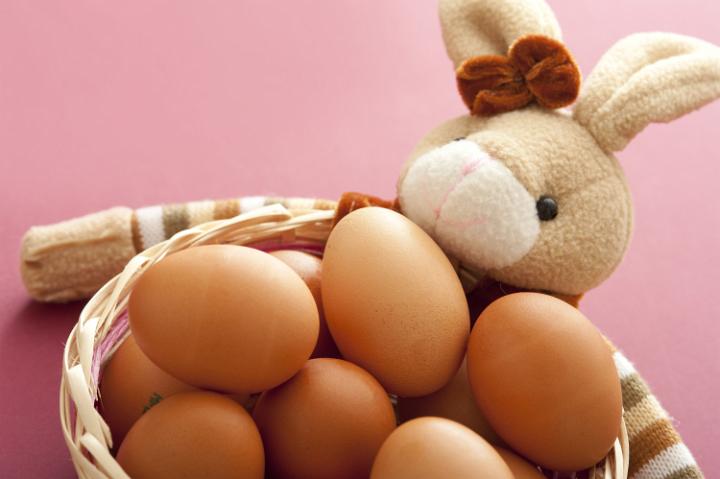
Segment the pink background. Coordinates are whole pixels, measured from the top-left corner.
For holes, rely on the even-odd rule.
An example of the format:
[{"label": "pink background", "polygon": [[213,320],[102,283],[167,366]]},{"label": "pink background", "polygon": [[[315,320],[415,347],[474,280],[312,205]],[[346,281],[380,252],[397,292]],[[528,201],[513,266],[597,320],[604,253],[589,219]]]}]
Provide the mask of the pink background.
[{"label": "pink background", "polygon": [[[72,477],[72,468],[60,432],[57,403],[62,345],[82,305],[46,306],[27,301],[18,273],[19,238],[30,225],[47,223],[117,205],[140,206],[163,202],[269,193],[336,198],[343,190],[358,190],[392,198],[395,178],[414,143],[432,126],[463,111],[442,46],[434,0],[370,1],[337,0],[173,2],[169,1],[69,2],[6,0],[0,3],[0,201],[2,217],[0,244],[0,478]],[[637,230],[626,260],[612,278],[586,298],[583,310],[634,360],[675,420],[705,471],[719,470],[720,372],[720,305],[715,288],[720,282],[720,219],[717,203],[720,120],[720,103],[667,126],[652,126],[621,154],[635,198]],[[667,30],[698,36],[720,44],[720,2],[708,0],[577,1],[551,0],[565,32],[565,38],[586,76],[599,57],[616,40],[637,30]]]}]

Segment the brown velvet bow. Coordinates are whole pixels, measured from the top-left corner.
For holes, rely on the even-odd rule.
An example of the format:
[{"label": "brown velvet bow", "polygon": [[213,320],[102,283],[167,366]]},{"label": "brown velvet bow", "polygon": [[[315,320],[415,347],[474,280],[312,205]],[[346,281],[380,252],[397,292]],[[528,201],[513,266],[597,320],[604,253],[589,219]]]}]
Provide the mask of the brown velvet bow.
[{"label": "brown velvet bow", "polygon": [[476,56],[464,61],[456,71],[458,88],[463,100],[473,115],[486,116],[522,108],[534,100],[543,107],[554,109],[569,105],[578,97],[580,86],[581,74],[571,54],[560,41],[541,35],[529,35],[518,38],[510,47],[507,56],[497,55]]}]

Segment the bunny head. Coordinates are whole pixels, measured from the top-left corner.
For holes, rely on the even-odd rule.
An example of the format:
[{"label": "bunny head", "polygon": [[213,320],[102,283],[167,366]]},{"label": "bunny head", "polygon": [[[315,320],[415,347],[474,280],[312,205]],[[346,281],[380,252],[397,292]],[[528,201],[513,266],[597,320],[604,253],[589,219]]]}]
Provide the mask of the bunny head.
[{"label": "bunny head", "polygon": [[[398,201],[402,212],[428,232],[446,251],[474,274],[517,287],[575,296],[598,285],[615,270],[628,246],[633,224],[631,198],[623,172],[613,153],[621,150],[650,122],[668,122],[720,97],[720,49],[708,43],[680,35],[661,33],[634,34],[620,41],[603,56],[580,91],[580,75],[572,57],[560,41],[560,29],[552,12],[544,0],[440,0],[440,14],[446,48],[456,68],[459,91],[471,114],[448,121],[431,131],[420,143],[405,166],[398,182]],[[580,96],[572,110],[563,108]]]}]

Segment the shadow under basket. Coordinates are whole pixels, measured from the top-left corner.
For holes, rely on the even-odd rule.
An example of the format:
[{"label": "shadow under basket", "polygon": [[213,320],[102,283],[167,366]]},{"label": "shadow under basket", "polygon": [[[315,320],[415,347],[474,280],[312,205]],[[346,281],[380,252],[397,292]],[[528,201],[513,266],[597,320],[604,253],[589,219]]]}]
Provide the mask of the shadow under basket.
[{"label": "shadow under basket", "polygon": [[[321,256],[334,219],[334,210],[289,210],[277,203],[229,219],[205,223],[177,233],[172,238],[152,246],[129,261],[124,270],[104,285],[89,301],[82,311],[78,322],[69,335],[64,351],[60,392],[60,415],[64,438],[79,478],[102,478],[125,479],[129,477],[111,455],[112,441],[110,431],[97,409],[99,380],[101,368],[127,334],[127,323],[123,317],[133,286],[145,269],[169,255],[184,249],[202,245],[217,244],[249,245],[267,251],[286,248],[307,251]],[[623,421],[621,433],[606,459],[589,470],[569,475],[550,474],[550,477],[568,477],[598,479],[626,479],[628,475],[629,451],[627,430]]]}]

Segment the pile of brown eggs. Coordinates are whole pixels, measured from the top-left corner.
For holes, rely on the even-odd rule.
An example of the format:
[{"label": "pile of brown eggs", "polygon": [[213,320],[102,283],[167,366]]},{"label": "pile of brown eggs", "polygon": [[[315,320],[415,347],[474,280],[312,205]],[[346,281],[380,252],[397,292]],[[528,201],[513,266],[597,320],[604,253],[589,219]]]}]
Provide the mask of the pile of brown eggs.
[{"label": "pile of brown eggs", "polygon": [[130,334],[102,371],[100,409],[113,434],[117,461],[132,478],[363,478],[380,479],[467,478],[520,479],[545,478],[543,471],[579,471],[604,459],[619,433],[621,420],[621,391],[610,348],[595,327],[575,308],[554,297],[535,293],[516,293],[499,298],[471,320],[467,300],[453,266],[433,240],[415,224],[393,211],[371,207],[354,211],[337,224],[327,242],[323,259],[289,249],[270,253],[235,245],[200,246],[174,253],[147,269],[135,285],[129,301]]}]

